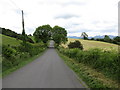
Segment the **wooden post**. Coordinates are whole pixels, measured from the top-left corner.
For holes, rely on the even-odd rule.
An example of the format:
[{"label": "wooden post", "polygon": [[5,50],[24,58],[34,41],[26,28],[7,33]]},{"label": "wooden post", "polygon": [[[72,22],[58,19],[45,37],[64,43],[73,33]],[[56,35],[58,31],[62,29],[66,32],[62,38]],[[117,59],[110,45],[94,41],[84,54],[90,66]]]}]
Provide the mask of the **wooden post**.
[{"label": "wooden post", "polygon": [[23,41],[24,45],[26,42],[26,36],[24,26],[24,14],[22,9],[22,26],[23,32],[22,30]]}]

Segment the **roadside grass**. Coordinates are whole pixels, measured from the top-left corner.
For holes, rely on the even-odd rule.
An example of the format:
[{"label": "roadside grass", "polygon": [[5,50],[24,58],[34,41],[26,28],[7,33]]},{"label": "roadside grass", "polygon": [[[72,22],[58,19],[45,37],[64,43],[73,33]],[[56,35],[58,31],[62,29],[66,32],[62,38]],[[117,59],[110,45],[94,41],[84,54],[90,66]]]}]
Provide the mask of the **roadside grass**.
[{"label": "roadside grass", "polygon": [[[20,68],[30,62],[37,58],[37,56],[40,56],[42,52],[46,50],[46,45],[45,47],[44,43],[40,42],[41,43],[29,43],[28,41],[27,46],[25,49],[22,44],[22,40],[18,40],[15,38],[10,37],[5,35],[0,34],[0,37],[3,37],[1,38],[0,39],[1,40],[0,45],[0,65],[2,68],[3,65],[2,71],[1,69],[0,67],[1,72],[0,70],[0,77],[2,77],[3,75],[3,77],[16,70]],[[24,52],[24,50],[27,50],[27,52]]]},{"label": "roadside grass", "polygon": [[83,44],[84,50],[87,50],[93,48],[98,48],[106,50],[112,50],[110,49],[118,51],[118,45],[104,42],[98,41],[89,40],[77,39],[68,38],[68,42],[65,44],[63,44],[61,45],[65,48],[67,48],[67,45],[71,42],[75,42],[73,41],[78,40]]},{"label": "roadside grass", "polygon": [[30,38],[35,42],[34,36],[27,36]]},{"label": "roadside grass", "polygon": [[75,72],[76,72],[76,73],[78,76],[80,78],[87,84],[89,88],[104,88],[106,90],[106,89],[109,90],[111,88],[114,90],[115,88],[119,88],[120,86],[116,81],[112,80],[111,79],[106,77],[101,73],[87,65],[86,67],[86,65],[82,63],[77,63],[79,62],[73,59],[67,58],[69,57],[62,55],[64,54],[59,53],[59,51],[57,51],[59,55],[70,68]]},{"label": "roadside grass", "polygon": [[7,70],[1,74],[0,73],[0,77],[4,77],[19,69],[22,67],[23,67],[28,64],[35,60],[42,55],[43,55],[43,53],[47,50],[45,50],[39,54],[29,58],[22,59],[20,63],[16,66],[14,66],[14,67]]},{"label": "roadside grass", "polygon": [[0,37],[2,37],[2,42],[0,42],[0,45],[8,45],[8,44],[12,46],[16,46],[20,45],[20,44],[22,41],[18,39],[18,40],[15,38],[10,37],[5,35],[0,34]]}]

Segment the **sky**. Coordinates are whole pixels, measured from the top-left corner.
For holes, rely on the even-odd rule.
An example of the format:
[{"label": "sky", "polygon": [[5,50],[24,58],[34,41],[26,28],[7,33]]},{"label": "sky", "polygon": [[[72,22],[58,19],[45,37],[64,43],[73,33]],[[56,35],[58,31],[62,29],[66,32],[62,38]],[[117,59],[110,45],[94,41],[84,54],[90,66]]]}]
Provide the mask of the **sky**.
[{"label": "sky", "polygon": [[58,25],[65,28],[67,30],[68,34],[68,36],[81,36],[82,31],[83,32],[85,32],[89,35],[87,36],[106,35],[118,35],[118,4],[119,0],[0,0],[0,27],[4,27],[5,28],[10,29],[18,33],[22,33],[21,9],[22,11],[23,9],[24,13],[25,30],[27,34],[33,34],[35,30],[38,26],[49,24],[53,27],[56,25]]}]

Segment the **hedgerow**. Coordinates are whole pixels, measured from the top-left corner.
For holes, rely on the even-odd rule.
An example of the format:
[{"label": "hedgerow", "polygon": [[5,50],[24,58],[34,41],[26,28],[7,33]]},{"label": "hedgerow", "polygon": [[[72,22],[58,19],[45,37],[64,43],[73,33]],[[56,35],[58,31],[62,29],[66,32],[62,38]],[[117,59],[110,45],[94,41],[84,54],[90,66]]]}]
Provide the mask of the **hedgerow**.
[{"label": "hedgerow", "polygon": [[113,51],[107,51],[100,49],[94,48],[96,49],[91,49],[84,51],[81,50],[77,48],[73,49],[69,49],[59,48],[59,50],[58,48],[59,52],[69,57],[70,58],[74,59],[75,60],[79,62],[77,63],[83,63],[90,66],[95,69],[99,71],[104,73],[106,76],[118,81],[119,83],[119,78],[117,77],[120,77],[120,70],[119,65],[120,61],[119,60],[120,54],[117,53],[119,52]]},{"label": "hedgerow", "polygon": [[3,72],[18,65],[19,63],[26,59],[34,56],[40,53],[45,50],[46,46],[47,45],[41,44],[34,44],[26,43],[26,46],[24,46],[21,42],[21,45],[17,46],[3,45],[2,48],[2,72]]}]

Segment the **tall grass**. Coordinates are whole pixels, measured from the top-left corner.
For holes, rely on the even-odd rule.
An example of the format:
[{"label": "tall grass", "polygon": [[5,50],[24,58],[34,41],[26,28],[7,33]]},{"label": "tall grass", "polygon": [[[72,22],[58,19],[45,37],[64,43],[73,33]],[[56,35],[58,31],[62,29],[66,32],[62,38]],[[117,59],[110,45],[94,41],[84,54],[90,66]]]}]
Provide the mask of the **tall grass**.
[{"label": "tall grass", "polygon": [[79,49],[69,49],[59,48],[60,53],[61,53],[69,57],[69,58],[73,58],[74,59],[80,63],[83,63],[90,66],[95,69],[99,71],[104,73],[106,76],[111,78],[119,82],[120,72],[119,64],[120,62],[119,60],[120,54],[117,53],[119,52],[113,51],[106,51],[101,49],[95,48],[96,49],[91,49],[84,51],[83,51]]},{"label": "tall grass", "polygon": [[25,61],[25,60],[29,60],[28,59],[33,57],[34,56],[39,54],[45,50],[47,46],[43,44],[39,43],[41,44],[32,44],[28,43],[26,44],[27,46],[26,47],[21,44],[22,45],[17,46],[3,45],[2,50],[2,72],[4,72],[11,68],[12,68],[19,65],[21,63]]}]

